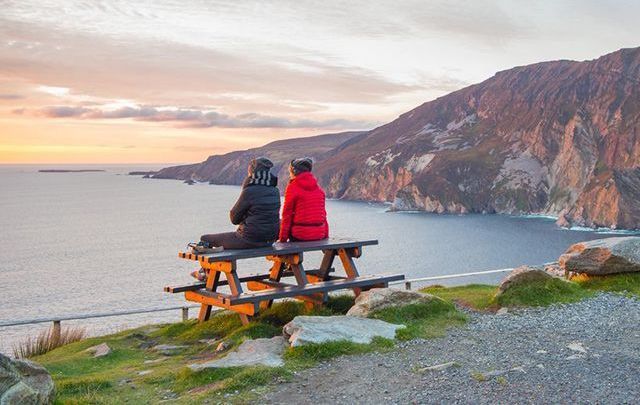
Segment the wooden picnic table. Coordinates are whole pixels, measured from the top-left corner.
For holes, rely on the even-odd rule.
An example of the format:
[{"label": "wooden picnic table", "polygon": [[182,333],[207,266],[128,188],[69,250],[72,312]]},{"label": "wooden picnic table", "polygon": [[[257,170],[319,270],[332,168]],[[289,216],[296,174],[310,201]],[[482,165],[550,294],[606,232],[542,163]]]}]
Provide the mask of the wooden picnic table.
[{"label": "wooden picnic table", "polygon": [[[187,300],[202,304],[198,317],[200,322],[208,320],[213,306],[228,309],[238,313],[244,325],[262,309],[270,307],[275,299],[286,298],[294,298],[305,302],[306,306],[320,306],[327,302],[329,292],[342,289],[352,289],[357,296],[361,291],[378,287],[387,287],[389,282],[403,280],[405,275],[397,274],[387,275],[381,274],[361,276],[358,272],[354,260],[360,257],[364,246],[378,245],[378,240],[356,240],[336,238],[332,238],[319,241],[303,242],[275,243],[269,247],[254,249],[230,250],[209,254],[197,254],[179,251],[178,257],[195,261],[206,271],[207,281],[181,286],[173,286],[165,287],[165,292],[176,293],[184,292]],[[271,263],[269,271],[262,274],[239,277],[237,271],[237,260],[264,257]],[[321,251],[323,255],[318,269],[305,270],[303,266],[303,253]],[[345,275],[335,275],[333,264],[335,257],[339,257]],[[218,288],[227,285],[232,293],[219,292]],[[282,278],[295,278],[295,284],[283,282]]]}]

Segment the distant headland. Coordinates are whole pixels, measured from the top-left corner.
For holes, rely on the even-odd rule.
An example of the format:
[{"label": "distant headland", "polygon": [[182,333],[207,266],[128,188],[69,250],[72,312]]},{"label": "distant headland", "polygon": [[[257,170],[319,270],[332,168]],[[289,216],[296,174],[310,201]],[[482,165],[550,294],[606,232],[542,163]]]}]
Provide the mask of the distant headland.
[{"label": "distant headland", "polygon": [[105,170],[101,169],[40,169],[42,170],[38,170],[38,172],[43,173],[73,173],[92,172],[105,172]]}]

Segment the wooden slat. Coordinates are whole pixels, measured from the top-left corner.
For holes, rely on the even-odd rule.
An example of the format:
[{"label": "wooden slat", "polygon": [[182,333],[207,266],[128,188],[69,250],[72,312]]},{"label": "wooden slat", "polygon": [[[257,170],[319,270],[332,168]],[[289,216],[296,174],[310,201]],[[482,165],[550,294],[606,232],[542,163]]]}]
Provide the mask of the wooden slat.
[{"label": "wooden slat", "polygon": [[[267,280],[262,281],[253,281],[247,283],[247,289],[251,291],[260,291],[273,290],[274,288],[293,287],[298,287],[295,285]],[[324,293],[316,293],[309,295],[297,296],[293,297],[301,301],[310,302],[314,304],[319,305],[324,304]],[[265,302],[267,301],[262,301],[261,304]]]},{"label": "wooden slat", "polygon": [[251,303],[238,304],[232,305],[224,301],[219,298],[220,293],[217,293],[205,290],[201,290],[199,291],[189,291],[185,292],[185,298],[189,301],[200,303],[206,305],[219,307],[235,311],[241,314],[250,316],[255,314],[255,304]]},{"label": "wooden slat", "polygon": [[386,284],[393,281],[404,280],[404,275],[397,274],[395,275],[380,275],[362,276],[355,279],[333,280],[310,284],[301,287],[297,286],[277,288],[255,293],[247,293],[229,298],[229,302],[233,305],[250,302],[257,302],[267,299],[275,299],[305,295],[342,289],[348,289],[357,288],[380,284]]},{"label": "wooden slat", "polygon": [[[199,282],[188,285],[180,286],[168,286],[164,287],[164,291],[170,293],[180,293],[188,291],[196,291],[206,286],[205,282]],[[258,274],[256,275],[250,275],[238,278],[242,282],[265,280],[270,278],[270,274]],[[305,271],[308,278],[313,277],[317,277],[313,280],[317,280],[318,275],[320,274],[320,270],[309,270]],[[290,271],[283,271],[281,277],[292,277],[295,275]],[[228,285],[228,280],[219,280],[218,286],[224,286]],[[334,272],[336,268],[330,268],[328,272]],[[329,276],[329,279],[333,279],[339,276]]]},{"label": "wooden slat", "polygon": [[209,254],[195,254],[187,252],[181,252],[177,255],[181,258],[198,261],[202,263],[211,263],[223,261],[230,261],[249,258],[297,254],[304,252],[315,251],[345,249],[360,248],[363,246],[378,245],[378,240],[357,240],[338,238],[331,238],[326,240],[307,242],[302,242],[274,243],[273,246],[255,249],[249,249],[227,250],[220,252]]}]

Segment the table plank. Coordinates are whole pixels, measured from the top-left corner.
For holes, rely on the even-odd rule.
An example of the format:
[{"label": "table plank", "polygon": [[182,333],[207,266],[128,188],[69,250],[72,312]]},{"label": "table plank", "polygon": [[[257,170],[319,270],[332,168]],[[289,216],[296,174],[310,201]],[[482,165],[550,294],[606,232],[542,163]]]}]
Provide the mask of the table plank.
[{"label": "table plank", "polygon": [[228,297],[229,303],[235,305],[244,303],[257,302],[268,299],[276,299],[310,294],[320,292],[327,292],[342,289],[349,289],[369,286],[379,284],[386,284],[390,282],[404,280],[404,275],[398,274],[392,275],[379,275],[361,276],[356,279],[351,279],[333,280],[307,284],[303,286],[293,286],[289,287],[275,288],[254,293],[246,293],[236,296],[232,296]]},{"label": "table plank", "polygon": [[312,251],[316,251],[342,249],[346,249],[365,246],[378,245],[378,240],[358,240],[342,238],[330,238],[325,240],[305,242],[291,242],[283,243],[277,242],[269,247],[254,249],[246,249],[224,250],[225,251],[209,254],[196,254],[185,252],[179,252],[178,256],[181,258],[209,263],[242,259],[261,257],[272,255],[286,255]]}]

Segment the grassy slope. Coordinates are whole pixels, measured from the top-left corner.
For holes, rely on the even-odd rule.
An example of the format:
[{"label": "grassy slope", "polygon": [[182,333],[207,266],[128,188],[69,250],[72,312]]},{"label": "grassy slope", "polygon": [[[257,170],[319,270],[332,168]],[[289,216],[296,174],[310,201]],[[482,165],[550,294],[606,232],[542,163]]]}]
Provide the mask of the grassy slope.
[{"label": "grassy slope", "polygon": [[598,291],[602,291],[624,293],[631,296],[640,297],[640,274],[621,274],[598,277],[581,275],[573,278],[571,282],[555,279],[544,282],[534,282],[515,288],[500,296],[496,297],[498,287],[490,285],[474,284],[447,288],[442,286],[434,286],[426,287],[421,291],[438,296],[448,301],[458,303],[464,306],[479,310],[495,310],[503,306],[544,306],[556,303],[562,303],[575,302],[591,296]]},{"label": "grassy slope", "polygon": [[[62,347],[34,359],[45,366],[53,375],[58,390],[57,403],[146,403],[172,399],[177,403],[197,403],[211,398],[232,402],[241,402],[250,398],[258,398],[265,385],[277,379],[286,380],[297,370],[338,355],[391,350],[395,342],[379,338],[369,345],[335,342],[291,348],[285,352],[285,366],[278,368],[253,367],[220,369],[192,372],[187,365],[215,357],[214,346],[200,341],[204,339],[224,340],[234,347],[246,339],[281,335],[282,326],[296,316],[302,314],[328,315],[345,313],[353,303],[353,298],[346,296],[333,297],[326,308],[307,312],[302,304],[295,302],[281,302],[262,314],[249,326],[242,326],[237,315],[225,312],[215,315],[211,321],[201,324],[192,321],[139,328],[108,336],[89,339]],[[598,291],[612,291],[640,297],[640,274],[623,274],[604,277],[577,277],[570,283],[555,279],[541,283],[533,283],[496,298],[497,286],[475,284],[448,288],[440,286],[427,287],[423,291],[439,296],[446,301],[387,309],[376,312],[371,316],[390,322],[408,325],[395,336],[400,340],[420,337],[430,338],[443,335],[448,327],[465,323],[465,316],[454,308],[452,301],[481,310],[494,310],[501,306],[537,306],[560,302],[573,302],[589,296]],[[104,358],[93,358],[83,350],[105,341],[114,351]],[[172,356],[165,356],[149,348],[157,344],[186,345]],[[139,375],[139,371],[150,371],[147,375]]]},{"label": "grassy slope", "polygon": [[[339,355],[388,350],[396,343],[380,338],[369,345],[335,342],[291,348],[285,354],[285,366],[280,368],[252,367],[215,369],[193,372],[186,365],[216,357],[215,346],[200,341],[206,339],[223,340],[230,343],[233,348],[246,339],[280,335],[284,324],[300,314],[333,315],[345,313],[353,303],[353,298],[348,296],[332,297],[327,308],[307,312],[302,304],[291,301],[279,303],[261,315],[248,326],[242,326],[236,314],[226,312],[215,315],[211,321],[201,324],[194,321],[156,326],[149,326],[121,332],[117,334],[89,339],[62,347],[44,355],[34,358],[51,372],[57,387],[57,402],[62,403],[145,403],[173,399],[178,403],[201,402],[207,398],[241,401],[258,395],[265,385],[275,379],[289,379],[295,370],[313,365],[318,361]],[[430,304],[411,305],[401,309],[381,311],[375,314],[376,318],[398,323],[404,323],[408,326],[397,338],[404,339],[442,335],[447,327],[462,324],[466,318],[451,304],[438,301]],[[112,353],[102,358],[93,358],[84,349],[105,341],[112,349]],[[158,344],[185,345],[185,348],[176,350],[174,355],[164,356],[150,348]],[[232,397],[224,397],[230,393],[235,393]],[[141,370],[149,373],[140,376]]]}]

